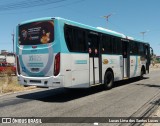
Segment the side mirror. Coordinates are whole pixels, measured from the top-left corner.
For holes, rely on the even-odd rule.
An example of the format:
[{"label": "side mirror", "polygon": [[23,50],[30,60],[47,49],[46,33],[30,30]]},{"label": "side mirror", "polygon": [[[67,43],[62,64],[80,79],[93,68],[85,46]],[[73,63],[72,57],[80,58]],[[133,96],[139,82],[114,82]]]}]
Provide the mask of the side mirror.
[{"label": "side mirror", "polygon": [[154,55],[153,50],[150,46],[151,52],[152,57]]},{"label": "side mirror", "polygon": [[151,54],[153,57],[153,50],[151,50]]}]

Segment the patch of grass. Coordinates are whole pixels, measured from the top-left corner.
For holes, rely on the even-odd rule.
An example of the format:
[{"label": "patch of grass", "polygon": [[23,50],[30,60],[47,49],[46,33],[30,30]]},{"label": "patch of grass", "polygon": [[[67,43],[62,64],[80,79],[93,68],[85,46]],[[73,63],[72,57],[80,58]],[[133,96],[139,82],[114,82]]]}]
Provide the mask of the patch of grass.
[{"label": "patch of grass", "polygon": [[31,89],[35,88],[35,86],[27,87],[25,87],[19,84],[17,80],[17,77],[16,76],[8,75],[2,75],[4,76],[0,76],[0,94],[2,94],[12,92],[22,91]]}]

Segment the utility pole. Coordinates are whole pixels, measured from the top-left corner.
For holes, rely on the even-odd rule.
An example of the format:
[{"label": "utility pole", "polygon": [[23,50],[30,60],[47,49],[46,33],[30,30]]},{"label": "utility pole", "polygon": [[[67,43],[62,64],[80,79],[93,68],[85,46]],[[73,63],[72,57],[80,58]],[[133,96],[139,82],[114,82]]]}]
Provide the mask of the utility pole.
[{"label": "utility pole", "polygon": [[13,47],[13,54],[14,52],[14,35],[15,37],[14,30],[12,34],[11,33],[12,37]]},{"label": "utility pole", "polygon": [[144,35],[150,30],[147,30],[139,33],[142,34],[143,42],[144,40]]},{"label": "utility pole", "polygon": [[108,25],[109,18],[110,18],[112,14],[108,14],[110,15],[106,15],[102,17],[105,18],[107,22]]},{"label": "utility pole", "polygon": [[147,31],[143,32],[140,32],[141,35],[142,33],[143,42],[144,40],[144,35],[146,32]]}]

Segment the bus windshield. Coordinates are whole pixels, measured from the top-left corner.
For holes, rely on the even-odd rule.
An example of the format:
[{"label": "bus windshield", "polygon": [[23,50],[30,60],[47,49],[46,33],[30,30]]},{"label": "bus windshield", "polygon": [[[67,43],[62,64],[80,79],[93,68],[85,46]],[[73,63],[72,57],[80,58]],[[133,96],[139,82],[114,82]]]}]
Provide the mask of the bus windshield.
[{"label": "bus windshield", "polygon": [[40,22],[35,22],[24,24],[19,26],[19,45],[32,45],[45,44],[53,42],[54,38],[54,22],[52,21],[38,21]]}]

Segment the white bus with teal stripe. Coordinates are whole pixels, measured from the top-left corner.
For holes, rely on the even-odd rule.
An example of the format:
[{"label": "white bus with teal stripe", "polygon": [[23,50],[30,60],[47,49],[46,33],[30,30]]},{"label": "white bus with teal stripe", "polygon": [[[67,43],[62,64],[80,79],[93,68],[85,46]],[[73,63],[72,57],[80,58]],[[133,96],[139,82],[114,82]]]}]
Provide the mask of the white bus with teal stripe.
[{"label": "white bus with teal stripe", "polygon": [[57,17],[53,18],[49,16],[48,18],[44,18],[23,22],[17,26],[16,48],[17,60],[17,74],[19,83],[25,86],[31,86],[31,85],[43,87],[55,87],[78,88],[86,88],[98,85],[103,85],[107,89],[112,88],[115,81],[117,81],[131,78],[141,76],[144,74],[149,73],[150,57],[150,45],[141,41],[135,40],[134,38],[128,37],[123,34],[106,29],[98,27],[93,27],[72,21]]}]

